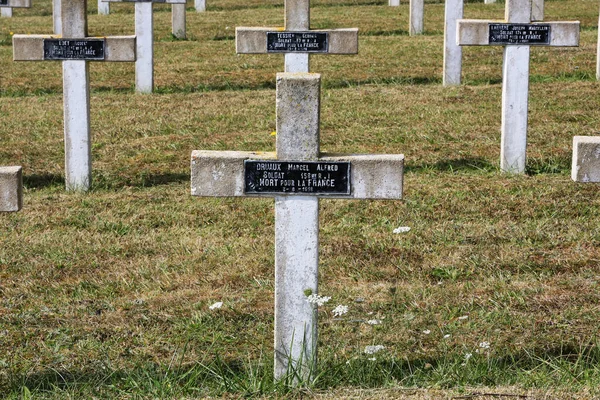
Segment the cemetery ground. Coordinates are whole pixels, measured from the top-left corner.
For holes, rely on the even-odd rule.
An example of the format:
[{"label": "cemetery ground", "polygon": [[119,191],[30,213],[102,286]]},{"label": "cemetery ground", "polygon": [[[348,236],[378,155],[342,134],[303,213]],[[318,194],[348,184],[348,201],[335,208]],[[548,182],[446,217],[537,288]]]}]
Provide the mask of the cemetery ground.
[{"label": "cemetery ground", "polygon": [[[64,192],[62,126],[62,77],[60,63],[12,63],[11,34],[52,32],[50,1],[34,0],[33,7],[0,22],[0,165],[23,165],[25,189],[23,211],[0,216],[0,398],[192,398],[209,396],[403,398],[485,398],[476,394],[578,399],[600,397],[600,193],[598,185],[576,184],[570,180],[572,136],[600,134],[600,96],[595,71],[598,8],[595,1],[547,1],[546,20],[581,20],[582,26],[580,48],[532,48],[527,174],[520,176],[499,173],[500,115],[502,48],[464,48],[463,87],[442,88],[443,3],[425,3],[425,36],[408,37],[408,3],[395,8],[373,0],[315,1],[312,5],[312,28],[359,27],[359,55],[312,57],[311,70],[322,74],[321,149],[342,153],[405,153],[405,200],[401,201],[364,201],[320,200],[320,294],[332,299],[319,308],[319,364],[315,381],[296,389],[272,383],[274,225],[273,200],[193,198],[190,194],[190,155],[192,150],[273,150],[275,145],[275,73],[283,70],[283,56],[235,55],[235,26],[282,25],[282,2],[209,0],[207,13],[195,13],[188,3],[188,40],[172,39],[169,6],[155,5],[155,94],[134,94],[134,65],[93,63],[90,67],[93,177],[90,193]],[[110,16],[96,16],[95,2],[89,2],[89,35],[133,34],[133,8],[113,2]],[[466,3],[465,18],[503,18],[503,4]],[[385,346],[374,354],[365,354],[366,346]],[[333,314],[337,305],[348,306],[347,314]]]}]

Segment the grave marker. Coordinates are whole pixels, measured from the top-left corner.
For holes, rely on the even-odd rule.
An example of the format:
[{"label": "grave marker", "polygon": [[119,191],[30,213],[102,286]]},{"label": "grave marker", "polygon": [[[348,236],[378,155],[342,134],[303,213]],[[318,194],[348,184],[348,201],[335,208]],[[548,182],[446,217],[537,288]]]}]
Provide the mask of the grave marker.
[{"label": "grave marker", "polygon": [[317,326],[316,310],[307,300],[308,294],[318,294],[318,210],[319,197],[346,199],[402,199],[404,155],[331,155],[319,153],[320,75],[308,73],[277,73],[276,153],[225,151],[193,151],[192,156],[191,194],[195,196],[250,196],[275,197],[275,379],[283,379],[290,372],[305,381],[314,375],[316,360]]},{"label": "grave marker", "polygon": [[400,0],[388,0],[388,5],[391,6],[396,7],[400,6]]},{"label": "grave marker", "polygon": [[503,172],[520,173],[525,172],[527,134],[528,93],[529,77],[529,54],[531,45],[563,47],[568,46],[579,46],[579,22],[559,22],[531,23],[532,5],[531,0],[506,0],[505,21],[481,20],[458,20],[457,43],[462,46],[479,45],[504,45],[502,100],[501,167]]},{"label": "grave marker", "polygon": [[62,14],[61,10],[62,6],[62,0],[52,0],[53,8],[53,28],[54,34],[59,35],[63,34],[62,33]]},{"label": "grave marker", "polygon": [[310,31],[310,13],[308,0],[285,0],[285,28],[236,28],[236,49],[238,53],[285,53],[285,72],[277,75],[277,123],[276,153],[193,151],[192,156],[192,196],[260,196],[275,197],[276,232],[275,269],[275,379],[280,380],[293,370],[302,381],[308,379],[314,371],[316,360],[317,326],[316,311],[307,301],[307,293],[317,294],[318,256],[318,197],[357,199],[400,199],[402,195],[403,155],[321,155],[319,148],[320,74],[309,74],[309,54],[355,54],[358,50],[358,29],[345,29]]},{"label": "grave marker", "polygon": [[13,8],[31,8],[31,0],[0,0],[0,17],[6,17],[10,18],[13,14],[12,12]]},{"label": "grave marker", "polygon": [[573,147],[572,172],[571,177],[573,181],[587,183],[600,183],[600,136],[575,136],[573,139]]},{"label": "grave marker", "polygon": [[91,182],[91,154],[88,61],[105,61],[130,62],[135,61],[135,36],[95,37],[88,37],[86,9],[87,0],[61,0],[63,36],[47,35],[13,35],[13,60],[18,61],[62,60],[63,70],[64,132],[65,138],[65,174],[67,190],[88,190]]},{"label": "grave marker", "polygon": [[135,31],[137,40],[136,44],[137,52],[137,58],[135,66],[135,79],[136,91],[139,93],[152,93],[154,84],[153,77],[153,3],[184,4],[186,0],[102,0],[109,2],[131,2],[135,3]]},{"label": "grave marker", "polygon": [[195,3],[195,8],[196,12],[202,12],[206,11],[206,0],[195,0],[194,5]]},{"label": "grave marker", "polygon": [[106,2],[102,0],[98,0],[97,2],[98,14],[101,15],[109,15],[110,13],[110,3]]},{"label": "grave marker", "polygon": [[22,206],[22,167],[18,166],[8,166],[4,167],[0,167],[0,212],[15,212],[21,210]]},{"label": "grave marker", "polygon": [[236,27],[236,52],[241,54],[280,53],[285,54],[285,72],[309,72],[309,54],[358,54],[358,29],[354,28],[346,29],[328,29],[316,31],[310,31],[310,0],[285,0],[285,28],[271,27],[260,27],[256,28],[242,27]]}]

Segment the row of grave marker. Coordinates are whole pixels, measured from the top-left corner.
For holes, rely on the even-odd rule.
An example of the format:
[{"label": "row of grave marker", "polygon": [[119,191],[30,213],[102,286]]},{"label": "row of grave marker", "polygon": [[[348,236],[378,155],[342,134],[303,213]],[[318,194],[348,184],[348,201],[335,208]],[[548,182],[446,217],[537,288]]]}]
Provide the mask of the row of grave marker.
[{"label": "row of grave marker", "polygon": [[[285,54],[285,72],[277,74],[276,113],[276,153],[193,151],[191,161],[191,191],[194,196],[266,196],[275,198],[275,380],[288,379],[290,383],[307,382],[316,374],[317,334],[317,308],[308,301],[310,294],[318,295],[319,197],[350,199],[402,199],[404,155],[328,155],[320,152],[319,134],[320,126],[320,74],[309,73],[310,54],[356,54],[358,50],[358,29],[343,29],[323,31],[310,31],[309,0],[285,0],[285,31],[268,28],[236,28],[236,49],[238,53],[269,53],[269,49]],[[68,36],[63,39],[34,36],[18,36],[14,39],[15,55],[26,50],[39,59],[49,48],[60,53],[71,52],[84,53],[89,49],[76,41],[87,42],[86,0],[64,0],[63,26]],[[458,21],[459,45],[463,39],[469,44],[488,44],[495,34],[511,37],[515,27],[486,21]],[[73,91],[79,102],[89,95],[87,60],[63,60],[65,79],[65,97]],[[131,53],[135,54],[132,37],[104,38],[102,50],[104,60],[116,59],[126,61]],[[521,28],[531,20],[531,0],[507,0],[507,21],[520,23]],[[513,48],[527,50],[513,55],[505,53],[505,61],[516,59],[516,64],[528,64],[528,47],[521,44]],[[557,30],[561,32],[561,25],[549,25],[544,43],[552,45]],[[89,119],[89,109],[69,110],[76,105],[65,102],[65,122],[74,118],[73,112],[87,112]],[[86,86],[86,91],[76,91],[73,86]],[[590,156],[600,158],[600,150]],[[87,143],[81,145],[89,150],[89,136]],[[90,52],[100,52],[97,47]]]}]

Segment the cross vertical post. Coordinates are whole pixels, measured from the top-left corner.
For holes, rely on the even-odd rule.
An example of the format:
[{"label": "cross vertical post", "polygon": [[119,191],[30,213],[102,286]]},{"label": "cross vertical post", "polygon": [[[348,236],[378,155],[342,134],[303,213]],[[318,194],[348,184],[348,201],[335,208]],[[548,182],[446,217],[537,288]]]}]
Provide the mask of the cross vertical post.
[{"label": "cross vertical post", "polygon": [[180,4],[172,4],[172,32],[173,36],[179,39],[185,39],[187,35],[186,34],[186,3]]},{"label": "cross vertical post", "polygon": [[446,0],[445,5],[444,49],[443,64],[443,86],[451,86],[460,85],[461,81],[462,63],[462,48],[456,42],[456,35],[457,29],[456,21],[463,17],[464,0]]},{"label": "cross vertical post", "polygon": [[457,43],[462,46],[475,45],[504,45],[503,65],[501,141],[500,166],[503,172],[516,173],[524,173],[526,164],[529,70],[530,45],[560,47],[579,46],[579,21],[532,23],[532,0],[506,0],[505,21],[481,20],[470,20],[462,19],[457,22]]},{"label": "cross vertical post", "polygon": [[418,35],[423,34],[424,18],[424,0],[409,0],[409,36]]},{"label": "cross vertical post", "polygon": [[88,190],[91,183],[92,164],[91,157],[89,72],[88,61],[135,61],[135,36],[99,37],[87,37],[87,0],[61,0],[63,35],[13,35],[13,60],[19,61],[62,60],[63,76],[64,134],[65,152],[65,177],[67,190]]},{"label": "cross vertical post", "polygon": [[103,0],[98,0],[97,2],[98,14],[101,15],[109,15],[110,13],[110,3],[102,1]]}]

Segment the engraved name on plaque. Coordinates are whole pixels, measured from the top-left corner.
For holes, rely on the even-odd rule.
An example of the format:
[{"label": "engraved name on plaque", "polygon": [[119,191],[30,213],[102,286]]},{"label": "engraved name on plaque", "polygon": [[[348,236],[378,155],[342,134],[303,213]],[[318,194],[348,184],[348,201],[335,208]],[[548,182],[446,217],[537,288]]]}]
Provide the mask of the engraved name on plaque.
[{"label": "engraved name on plaque", "polygon": [[4,5],[8,5],[8,0],[0,0],[0,6]]},{"label": "engraved name on plaque", "polygon": [[44,60],[104,60],[105,56],[105,41],[101,39],[44,39]]},{"label": "engraved name on plaque", "polygon": [[520,45],[524,44],[531,45],[548,45],[550,42],[550,25],[546,24],[503,24],[489,23],[489,45]]},{"label": "engraved name on plaque", "polygon": [[272,53],[279,53],[299,52],[306,53],[328,53],[328,42],[329,40],[327,32],[319,32],[307,31],[305,32],[267,32],[267,52]]},{"label": "engraved name on plaque", "polygon": [[246,160],[244,164],[245,193],[280,193],[305,195],[309,194],[322,195],[351,195],[350,171],[350,162],[314,162],[302,161],[294,162]]}]

